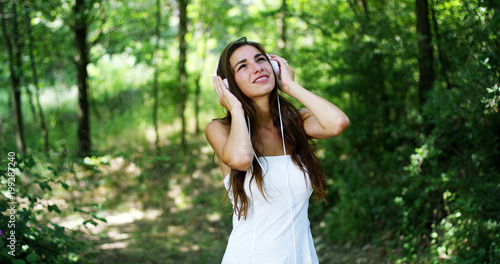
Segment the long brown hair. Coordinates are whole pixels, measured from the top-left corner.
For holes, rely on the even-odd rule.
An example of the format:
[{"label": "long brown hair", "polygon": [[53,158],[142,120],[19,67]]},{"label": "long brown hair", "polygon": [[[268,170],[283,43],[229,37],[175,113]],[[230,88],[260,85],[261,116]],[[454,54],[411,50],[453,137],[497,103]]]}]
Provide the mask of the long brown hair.
[{"label": "long brown hair", "polygon": [[[281,111],[285,144],[287,148],[292,150],[290,154],[293,161],[304,173],[308,173],[310,178],[312,187],[315,193],[315,200],[322,199],[326,196],[327,191],[327,187],[322,170],[321,163],[314,153],[315,146],[314,143],[304,130],[302,117],[297,109],[289,102],[280,96]],[[252,100],[245,95],[239,88],[234,77],[234,73],[229,61],[231,56],[236,49],[246,45],[250,45],[258,49],[262,54],[266,54],[265,49],[258,43],[249,41],[244,37],[229,44],[222,53],[218,64],[217,73],[222,79],[227,78],[230,90],[242,104],[245,113],[249,120],[251,131],[256,131],[256,111],[252,104]],[[238,215],[238,219],[246,217],[249,205],[247,196],[244,187],[246,172],[231,169],[228,192],[231,192],[234,202],[234,206],[233,211]],[[281,130],[277,98],[278,94],[277,79],[276,84],[270,95],[269,104],[272,110],[273,122],[274,126]],[[263,171],[255,158],[252,163],[252,175],[250,181],[255,180],[259,191],[265,196],[263,188]],[[227,124],[231,124],[231,115],[228,110],[226,116],[220,120]],[[251,142],[254,147],[258,139],[257,133],[251,133]],[[262,154],[258,150],[254,148],[256,155],[261,158]]]}]

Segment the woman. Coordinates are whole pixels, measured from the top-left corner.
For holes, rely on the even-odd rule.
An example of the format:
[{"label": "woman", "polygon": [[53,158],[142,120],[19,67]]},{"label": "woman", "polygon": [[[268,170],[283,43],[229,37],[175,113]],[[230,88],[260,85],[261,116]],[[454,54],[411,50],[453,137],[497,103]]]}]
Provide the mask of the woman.
[{"label": "woman", "polygon": [[[321,165],[311,148],[309,140],[330,138],[338,135],[349,126],[349,119],[338,107],[305,89],[294,81],[294,71],[285,59],[275,55],[267,55],[260,44],[242,38],[229,44],[222,53],[217,70],[217,76],[213,77],[214,86],[221,105],[228,110],[226,117],[212,121],[206,128],[205,132],[207,139],[213,148],[220,164],[226,189],[233,205],[233,227],[222,262],[239,264],[246,263],[318,263],[307,214],[309,197],[314,190],[317,199],[325,198],[327,186],[321,170]],[[278,94],[278,89],[299,101],[306,107],[298,110]],[[279,77],[273,69],[272,61],[277,62]]]}]

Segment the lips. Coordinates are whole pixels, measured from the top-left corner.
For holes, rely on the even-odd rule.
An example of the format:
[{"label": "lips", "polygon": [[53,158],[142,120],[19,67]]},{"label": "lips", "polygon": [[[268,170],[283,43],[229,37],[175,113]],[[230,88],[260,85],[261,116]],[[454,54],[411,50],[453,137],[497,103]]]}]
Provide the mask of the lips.
[{"label": "lips", "polygon": [[269,79],[269,75],[265,74],[258,76],[254,81],[254,83],[261,83],[265,82]]}]

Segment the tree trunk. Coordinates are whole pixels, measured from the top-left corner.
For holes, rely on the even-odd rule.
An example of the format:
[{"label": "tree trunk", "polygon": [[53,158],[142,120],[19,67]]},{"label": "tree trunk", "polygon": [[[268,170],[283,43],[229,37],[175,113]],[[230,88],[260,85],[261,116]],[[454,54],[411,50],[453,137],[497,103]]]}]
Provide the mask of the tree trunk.
[{"label": "tree trunk", "polygon": [[156,22],[157,22],[155,30],[156,40],[155,44],[155,48],[153,57],[154,73],[153,96],[154,103],[153,106],[153,120],[156,137],[155,140],[155,144],[156,156],[160,156],[161,152],[160,151],[160,142],[159,138],[158,119],[158,104],[159,100],[158,95],[158,91],[159,61],[158,54],[159,50],[160,36],[161,12],[161,0],[156,0]]},{"label": "tree trunk", "polygon": [[2,30],[7,48],[9,58],[10,78],[12,89],[14,108],[14,118],[16,126],[16,142],[19,154],[24,155],[26,151],[24,136],[24,129],[22,111],[22,109],[20,79],[21,69],[22,64],[21,59],[21,45],[19,39],[19,29],[17,21],[17,17],[16,2],[12,2],[12,38],[15,46],[13,46],[7,30],[7,25],[6,12],[3,1],[0,1],[0,6],[2,25]]},{"label": "tree trunk", "polygon": [[187,32],[187,8],[188,0],[178,0],[179,12],[179,50],[179,67],[180,89],[181,98],[180,107],[180,113],[182,122],[181,141],[182,146],[183,150],[186,150],[186,121],[185,112],[187,97],[187,76],[185,64],[186,64],[186,45],[185,36]]},{"label": "tree trunk", "polygon": [[348,2],[353,12],[356,16],[359,15],[360,12],[358,4],[357,5],[356,1],[352,0],[348,0]]},{"label": "tree trunk", "polygon": [[46,126],[46,124],[43,110],[40,103],[40,95],[38,83],[38,73],[35,59],[33,49],[34,51],[33,42],[34,42],[31,25],[31,17],[29,7],[26,7],[25,11],[26,19],[26,26],[28,38],[29,52],[30,59],[32,72],[33,76],[33,84],[35,88],[35,98],[38,111],[40,125],[42,136],[44,143],[44,150],[47,155],[50,148],[48,132]]},{"label": "tree trunk", "polygon": [[431,43],[432,39],[430,27],[428,4],[428,0],[416,0],[417,29],[417,35],[419,51],[419,55],[418,59],[420,76],[419,81],[419,98],[421,104],[425,102],[425,97],[428,91],[430,91],[432,87],[434,79],[433,58],[433,52]]},{"label": "tree trunk", "polygon": [[84,0],[77,0],[74,7],[75,23],[74,27],[75,35],[75,41],[77,52],[76,58],[75,58],[77,69],[78,103],[78,127],[77,136],[78,140],[77,155],[82,158],[90,155],[91,149],[90,118],[88,96],[88,75],[87,71],[88,59],[87,36],[88,24],[86,6]]},{"label": "tree trunk", "polygon": [[202,34],[201,53],[199,56],[200,60],[199,61],[199,70],[196,74],[195,81],[196,88],[195,86],[194,102],[195,122],[195,132],[197,135],[201,132],[200,125],[199,115],[200,111],[200,104],[201,84],[201,80],[203,68],[205,64],[206,55],[207,47],[208,31],[208,27],[202,23]]},{"label": "tree trunk", "polygon": [[195,83],[194,105],[195,123],[195,134],[199,135],[198,134],[200,133],[199,120],[200,107],[199,103],[201,91],[201,73],[197,73]]},{"label": "tree trunk", "polygon": [[283,57],[284,56],[286,55],[284,53],[286,49],[287,39],[287,26],[286,21],[288,9],[287,11],[287,5],[286,0],[282,0],[281,12],[279,21],[280,31],[280,39],[278,43],[278,46]]},{"label": "tree trunk", "polygon": [[431,2],[431,14],[434,32],[436,38],[438,59],[439,59],[441,72],[446,84],[446,86],[449,90],[452,86],[448,74],[449,64],[447,59],[446,58],[445,51],[441,46],[441,39],[440,35],[437,21],[433,2]]},{"label": "tree trunk", "polygon": [[362,4],[366,18],[369,19],[370,19],[370,13],[368,7],[367,1],[366,0],[362,0]]}]

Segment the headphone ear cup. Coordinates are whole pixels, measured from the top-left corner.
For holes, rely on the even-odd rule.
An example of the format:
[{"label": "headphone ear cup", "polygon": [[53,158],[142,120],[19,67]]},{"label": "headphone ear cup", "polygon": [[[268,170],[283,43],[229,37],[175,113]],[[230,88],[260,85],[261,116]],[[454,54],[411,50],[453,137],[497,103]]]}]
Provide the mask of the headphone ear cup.
[{"label": "headphone ear cup", "polygon": [[227,90],[229,90],[229,87],[228,82],[226,77],[224,80],[223,78],[223,82]]},{"label": "headphone ear cup", "polygon": [[271,64],[275,74],[279,79],[280,76],[280,70],[278,62],[277,62],[273,60],[271,60]]},{"label": "headphone ear cup", "polygon": [[278,79],[280,76],[280,70],[278,62],[275,61],[271,59],[272,58],[268,55],[270,54],[266,54],[269,60],[270,61],[274,72]]}]

